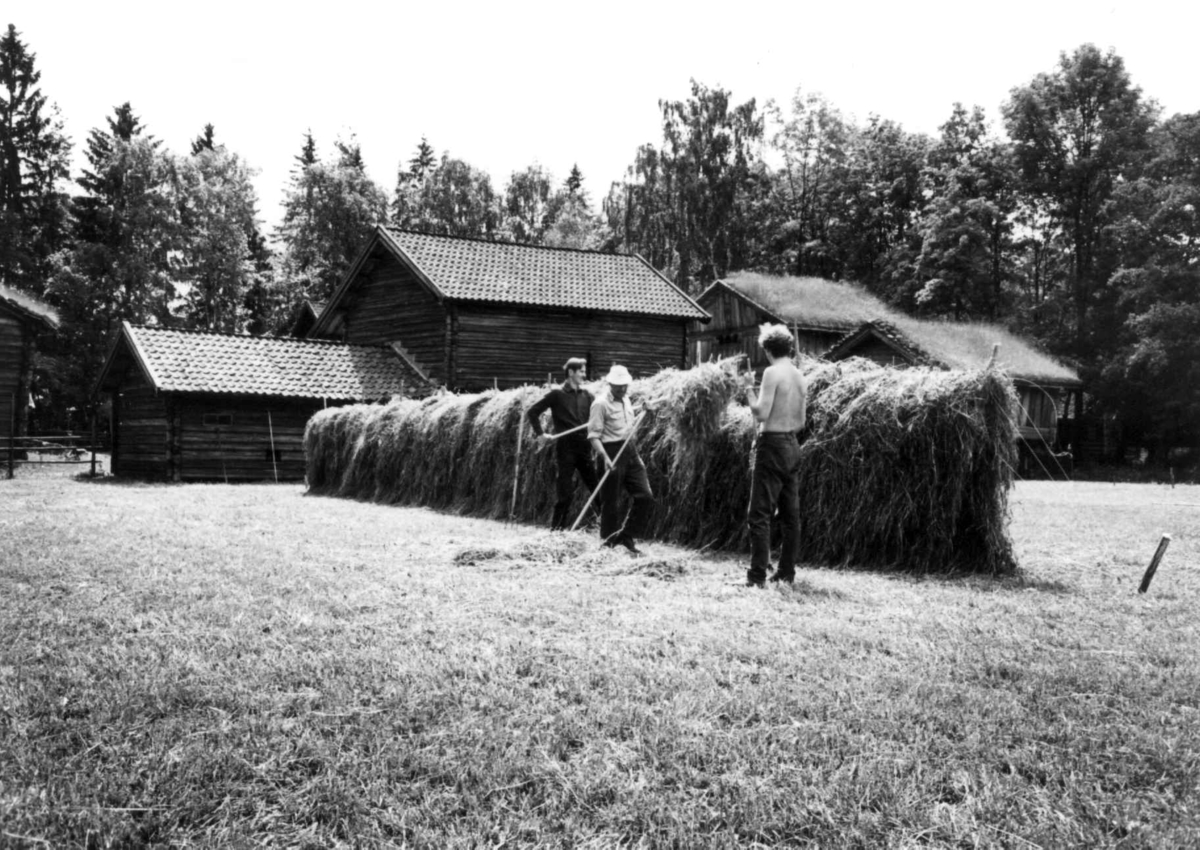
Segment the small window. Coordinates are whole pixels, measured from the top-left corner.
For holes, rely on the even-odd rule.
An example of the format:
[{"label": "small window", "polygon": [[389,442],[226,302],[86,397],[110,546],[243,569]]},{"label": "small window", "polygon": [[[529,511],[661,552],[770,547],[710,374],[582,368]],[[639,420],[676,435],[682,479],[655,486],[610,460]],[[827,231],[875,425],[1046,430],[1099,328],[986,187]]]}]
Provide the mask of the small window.
[{"label": "small window", "polygon": [[232,425],[232,415],[228,413],[206,413],[203,418],[203,423],[205,427],[228,427]]}]

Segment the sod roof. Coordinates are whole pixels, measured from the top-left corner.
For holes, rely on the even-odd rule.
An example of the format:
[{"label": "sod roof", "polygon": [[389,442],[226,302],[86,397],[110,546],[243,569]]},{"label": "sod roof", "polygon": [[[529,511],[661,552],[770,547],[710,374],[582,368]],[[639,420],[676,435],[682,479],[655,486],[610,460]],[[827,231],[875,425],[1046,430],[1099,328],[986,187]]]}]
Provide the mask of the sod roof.
[{"label": "sod roof", "polygon": [[680,289],[660,274],[640,256],[443,236],[391,228],[379,230],[387,246],[411,265],[440,298],[462,301],[501,302],[531,305],[677,317],[706,320],[709,315]]},{"label": "sod roof", "polygon": [[33,296],[0,284],[0,307],[4,307],[17,314],[29,320],[43,325],[48,329],[53,329],[59,326],[60,320],[56,310]]},{"label": "sod roof", "polygon": [[[997,325],[922,320],[904,314],[857,285],[809,277],[774,276],[740,271],[718,282],[771,312],[780,320],[803,329],[836,329],[848,332],[826,355],[833,359],[852,355],[853,349],[873,334],[907,355],[912,362],[954,369],[977,369],[987,366],[995,343],[1001,343],[997,364],[1015,378],[1066,386],[1079,385],[1077,373],[1013,333]],[[699,298],[703,304],[712,288]]]},{"label": "sod roof", "polygon": [[978,369],[986,367],[991,359],[994,345],[999,344],[996,365],[1015,378],[1055,386],[1077,386],[1081,383],[1076,372],[1006,329],[992,324],[924,321],[900,315],[889,320],[878,320],[866,323],[844,337],[827,352],[828,359],[840,359],[852,355],[857,347],[872,337],[883,340],[908,357],[912,362],[952,369]]},{"label": "sod roof", "polygon": [[[810,277],[775,276],[750,272],[735,272],[712,286],[722,284],[758,305],[788,324],[807,329],[849,331],[870,320],[902,315],[878,298],[857,285]],[[706,295],[713,290],[711,286],[699,299],[704,304]]]},{"label": "sod roof", "polygon": [[115,389],[119,364],[133,357],[153,386],[161,391],[354,400],[375,400],[426,389],[426,381],[390,348],[305,339],[210,333],[134,326],[125,322],[99,380],[100,389]]}]

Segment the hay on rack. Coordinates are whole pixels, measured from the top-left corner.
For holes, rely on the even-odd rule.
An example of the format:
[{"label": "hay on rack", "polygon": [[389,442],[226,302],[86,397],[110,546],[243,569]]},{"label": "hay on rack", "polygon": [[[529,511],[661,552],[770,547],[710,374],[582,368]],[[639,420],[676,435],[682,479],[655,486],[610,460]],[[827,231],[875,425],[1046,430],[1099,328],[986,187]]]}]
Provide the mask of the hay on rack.
[{"label": "hay on rack", "polygon": [[[811,563],[898,567],[920,571],[966,569],[995,573],[1010,569],[1014,563],[1007,533],[1007,491],[1010,485],[1015,438],[1009,412],[1016,396],[1003,373],[895,370],[856,360],[834,364],[807,362],[810,421],[801,450],[802,558]],[[305,438],[310,490],[401,504],[425,505],[477,516],[508,518],[520,426],[525,429],[524,414],[545,388],[525,387],[472,395],[439,394],[420,402],[401,400],[378,406],[363,405],[323,411],[310,421]],[[746,550],[751,455],[757,425],[740,396],[735,360],[684,370],[669,369],[631,385],[631,399],[648,407],[637,441],[657,499],[651,536],[699,548]],[[516,520],[545,522],[554,499],[555,452],[549,444],[523,440]],[[578,513],[586,496],[580,487],[574,510]]]}]

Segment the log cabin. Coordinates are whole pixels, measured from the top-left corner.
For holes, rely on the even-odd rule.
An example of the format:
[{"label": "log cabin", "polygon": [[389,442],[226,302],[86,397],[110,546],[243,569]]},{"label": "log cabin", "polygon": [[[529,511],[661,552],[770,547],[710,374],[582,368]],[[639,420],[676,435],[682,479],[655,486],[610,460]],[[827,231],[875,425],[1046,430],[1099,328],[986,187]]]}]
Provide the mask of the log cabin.
[{"label": "log cabin", "polygon": [[1079,419],[1082,401],[1082,384],[1076,372],[1005,329],[989,324],[924,321],[894,314],[890,319],[867,321],[845,336],[825,353],[826,359],[839,360],[851,357],[862,357],[881,364],[902,367],[919,365],[947,369],[979,369],[987,367],[995,350],[996,365],[1011,376],[1017,395],[1017,404],[1013,415],[1017,430],[1021,475],[1035,475],[1039,467],[1052,477],[1057,477],[1053,466],[1064,462],[1051,457],[1067,448],[1062,441],[1059,427],[1061,418]]},{"label": "log cabin", "polygon": [[29,295],[0,285],[0,452],[7,453],[10,437],[20,437],[26,434],[32,377],[39,335],[53,332],[59,327],[59,318],[54,309]]},{"label": "log cabin", "polygon": [[625,365],[636,375],[648,375],[667,367],[685,366],[689,323],[703,324],[710,318],[705,310],[639,256],[434,235],[380,226],[309,330],[308,337],[338,340],[359,345],[395,345],[431,380],[452,390],[475,391],[544,382],[549,372],[558,377],[563,363],[571,356],[586,357],[592,377],[600,377],[614,362]]},{"label": "log cabin", "polygon": [[698,297],[697,302],[712,318],[708,324],[693,323],[689,330],[689,363],[694,364],[729,356],[744,355],[751,366],[761,373],[768,363],[757,343],[759,327],[763,323],[785,324],[793,331],[799,352],[811,356],[820,356],[849,332],[870,319],[893,315],[893,311],[879,299],[857,286],[808,277],[773,276],[739,271],[713,283]]},{"label": "log cabin", "polygon": [[706,327],[695,322],[690,329],[689,359],[692,365],[711,359],[742,354],[759,374],[768,362],[757,341],[760,324],[779,323],[791,327],[801,354],[833,360],[856,356],[894,366],[927,365],[942,368],[983,368],[990,359],[993,343],[1001,343],[999,365],[1012,376],[1020,404],[1014,413],[1017,424],[1023,474],[1032,474],[1041,463],[1056,464],[1048,455],[1067,448],[1063,436],[1077,429],[1058,427],[1063,419],[1073,426],[1080,419],[1083,386],[1075,372],[1004,329],[987,325],[923,321],[907,316],[856,285],[825,280],[740,272],[713,283],[696,301],[713,317]]},{"label": "log cabin", "polygon": [[110,394],[112,401],[112,473],[121,476],[156,480],[301,480],[305,471],[303,436],[308,418],[326,406],[386,400],[395,395],[422,395],[431,388],[400,352],[386,346],[363,346],[281,337],[266,337],[164,329],[123,324],[100,374],[96,391]]},{"label": "log cabin", "polygon": [[304,299],[295,311],[289,334],[290,336],[302,338],[306,337],[325,306],[325,302]]}]

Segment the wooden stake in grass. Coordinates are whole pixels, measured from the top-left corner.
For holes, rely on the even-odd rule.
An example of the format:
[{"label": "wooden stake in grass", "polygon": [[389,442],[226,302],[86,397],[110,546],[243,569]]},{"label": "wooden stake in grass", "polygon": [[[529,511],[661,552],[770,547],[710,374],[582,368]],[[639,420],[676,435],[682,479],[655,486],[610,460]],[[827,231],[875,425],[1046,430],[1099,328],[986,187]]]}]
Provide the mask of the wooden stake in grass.
[{"label": "wooden stake in grass", "polygon": [[1146,593],[1155,574],[1161,560],[1172,538],[1170,534],[1164,534],[1161,539],[1153,558],[1144,575],[1138,593]]},{"label": "wooden stake in grass", "polygon": [[525,415],[522,409],[517,425],[518,432],[512,496],[510,504],[509,523],[513,520],[518,492],[524,427],[525,425]]}]

